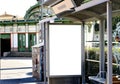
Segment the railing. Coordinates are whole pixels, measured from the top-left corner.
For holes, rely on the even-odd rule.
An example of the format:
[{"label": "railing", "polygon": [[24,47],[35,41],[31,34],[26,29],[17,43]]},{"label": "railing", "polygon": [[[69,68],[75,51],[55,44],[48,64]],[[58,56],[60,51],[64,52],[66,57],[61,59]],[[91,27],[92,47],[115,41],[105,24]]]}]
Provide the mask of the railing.
[{"label": "railing", "polygon": [[[101,61],[96,60],[88,59],[85,60],[89,62],[99,63]],[[114,63],[112,63],[112,65],[116,65],[120,66],[120,64]],[[107,62],[106,63],[107,65]]]}]

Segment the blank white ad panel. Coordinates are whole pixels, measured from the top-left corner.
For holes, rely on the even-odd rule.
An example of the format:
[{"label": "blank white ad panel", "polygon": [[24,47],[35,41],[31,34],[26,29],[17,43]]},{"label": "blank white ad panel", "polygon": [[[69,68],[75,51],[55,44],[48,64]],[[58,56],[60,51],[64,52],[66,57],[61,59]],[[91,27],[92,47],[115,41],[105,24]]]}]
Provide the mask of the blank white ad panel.
[{"label": "blank white ad panel", "polygon": [[49,27],[49,76],[68,76],[72,75],[76,76],[77,75],[81,75],[81,26],[79,25],[64,25],[54,24],[50,24]]}]

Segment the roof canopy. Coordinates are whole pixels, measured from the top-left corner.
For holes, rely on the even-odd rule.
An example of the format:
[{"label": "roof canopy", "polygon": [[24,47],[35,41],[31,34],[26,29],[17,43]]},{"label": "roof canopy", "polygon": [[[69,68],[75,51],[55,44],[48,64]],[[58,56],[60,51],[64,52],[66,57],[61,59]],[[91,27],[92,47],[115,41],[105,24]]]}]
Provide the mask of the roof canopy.
[{"label": "roof canopy", "polygon": [[[109,0],[93,0],[89,2],[81,5],[81,6],[75,8],[75,11],[68,15],[66,16],[68,17],[72,17],[76,18],[80,20],[87,20],[93,18],[91,19],[95,18],[99,18],[97,19],[101,18],[105,18],[106,14],[106,2],[109,1]],[[119,15],[120,11],[120,0],[110,0],[112,2],[112,8],[113,14],[112,12],[113,16]]]},{"label": "roof canopy", "polygon": [[[83,20],[81,21],[85,20],[89,20],[93,19],[94,21],[94,19],[105,18],[106,12],[106,3],[107,1],[111,1],[112,2],[112,6],[113,16],[119,15],[120,11],[120,0],[92,0],[86,3],[82,4],[82,2],[85,0],[72,0],[76,3],[80,3],[78,4],[77,5],[77,6],[68,11],[68,10],[62,12],[56,15],[64,17],[73,18],[76,20]],[[49,6],[51,6],[59,4],[59,2],[62,0],[48,0],[44,3],[47,4]]]}]

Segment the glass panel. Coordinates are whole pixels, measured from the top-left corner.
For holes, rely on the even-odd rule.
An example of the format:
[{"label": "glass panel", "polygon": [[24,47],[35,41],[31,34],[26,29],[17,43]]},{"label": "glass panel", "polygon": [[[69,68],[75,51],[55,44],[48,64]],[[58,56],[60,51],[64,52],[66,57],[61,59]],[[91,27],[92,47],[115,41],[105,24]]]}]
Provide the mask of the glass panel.
[{"label": "glass panel", "polygon": [[31,47],[36,44],[36,34],[34,33],[30,33],[32,34],[28,34],[28,46],[30,52],[32,49]]},{"label": "glass panel", "polygon": [[25,34],[18,34],[18,49],[20,52],[24,52],[26,49],[26,39]]}]

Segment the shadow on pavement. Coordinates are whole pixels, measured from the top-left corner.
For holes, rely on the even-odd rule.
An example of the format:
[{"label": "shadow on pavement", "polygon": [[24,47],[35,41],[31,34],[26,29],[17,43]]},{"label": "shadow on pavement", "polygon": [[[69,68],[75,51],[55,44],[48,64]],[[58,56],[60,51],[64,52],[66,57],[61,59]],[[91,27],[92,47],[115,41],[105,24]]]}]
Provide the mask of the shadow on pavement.
[{"label": "shadow on pavement", "polygon": [[27,75],[32,75],[32,72],[28,72]]},{"label": "shadow on pavement", "polygon": [[19,57],[15,56],[17,57],[13,56],[8,56],[6,57],[0,56],[0,59],[17,59],[15,60],[20,59],[27,59],[25,60],[29,59],[32,59],[32,57]]},{"label": "shadow on pavement", "polygon": [[[38,80],[32,77],[32,71],[31,73],[32,69],[32,58],[30,57],[0,57],[0,84],[45,84],[42,82],[39,81],[41,80]],[[1,78],[1,73],[4,77],[5,74],[6,78]],[[20,78],[11,78],[15,76],[19,77],[20,75]],[[9,64],[11,66],[8,67],[5,65]],[[9,77],[12,73],[14,76]],[[16,73],[22,73],[19,75],[20,74],[17,75]],[[26,76],[28,75],[31,77]],[[10,73],[5,73],[8,72]],[[24,76],[23,78],[21,77]],[[14,62],[14,66],[13,64]],[[1,65],[2,63],[2,67]],[[19,64],[19,68],[18,66]],[[2,74],[1,72],[2,70]]]},{"label": "shadow on pavement", "polygon": [[19,68],[1,68],[0,70],[10,70],[21,69],[32,69],[32,67],[21,67]]},{"label": "shadow on pavement", "polygon": [[43,84],[39,82],[41,81],[34,79],[36,78],[31,77],[27,77],[27,78],[14,79],[4,79],[0,80],[0,84],[26,84],[24,83],[30,84],[34,83],[35,84]]}]

